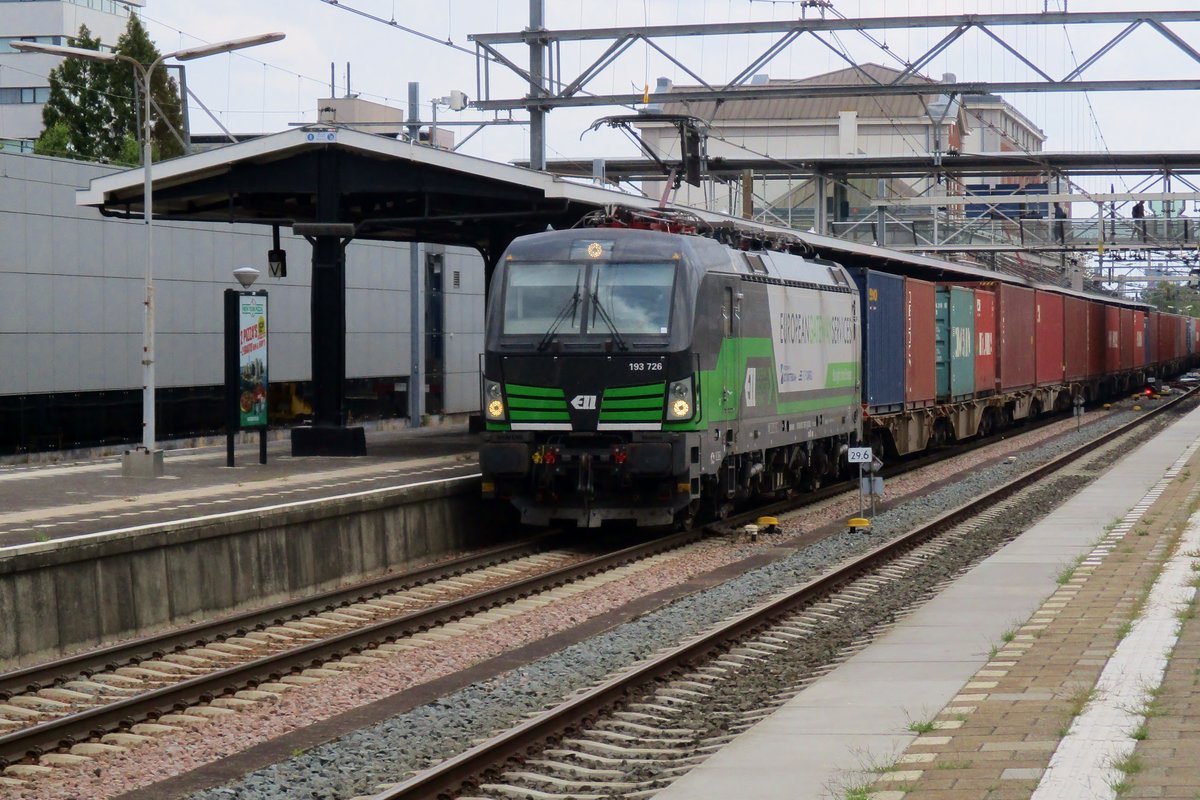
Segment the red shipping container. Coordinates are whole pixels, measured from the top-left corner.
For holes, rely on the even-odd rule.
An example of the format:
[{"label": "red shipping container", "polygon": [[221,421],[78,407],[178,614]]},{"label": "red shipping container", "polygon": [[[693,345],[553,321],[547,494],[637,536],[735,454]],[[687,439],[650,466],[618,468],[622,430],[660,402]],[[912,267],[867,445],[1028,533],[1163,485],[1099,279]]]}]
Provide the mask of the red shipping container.
[{"label": "red shipping container", "polygon": [[1064,359],[1064,379],[1068,381],[1080,380],[1087,376],[1089,367],[1088,356],[1088,304],[1085,299],[1074,297],[1063,297]]},{"label": "red shipping container", "polygon": [[1121,329],[1121,309],[1115,306],[1105,305],[1105,373],[1114,374],[1122,370],[1120,327]]},{"label": "red shipping container", "polygon": [[907,407],[933,406],[936,401],[936,288],[933,283],[905,277],[906,379],[905,394]]},{"label": "red shipping container", "polygon": [[977,394],[993,394],[996,389],[995,356],[995,293],[975,288],[975,329],[976,333],[975,352],[975,377]]},{"label": "red shipping container", "polygon": [[1158,318],[1157,335],[1155,343],[1158,363],[1165,363],[1176,357],[1177,320],[1176,315],[1155,312],[1151,312],[1152,331],[1154,327],[1154,318]]},{"label": "red shipping container", "polygon": [[1038,290],[1035,294],[1036,383],[1041,386],[1058,385],[1063,382],[1064,370],[1064,313],[1063,296]]},{"label": "red shipping container", "polygon": [[1120,370],[1132,370],[1134,363],[1134,348],[1135,344],[1134,333],[1134,313],[1132,309],[1120,308]]},{"label": "red shipping container", "polygon": [[1036,375],[1035,364],[1035,315],[1034,290],[1000,282],[997,286],[996,304],[997,336],[998,343],[996,365],[998,387],[1001,391],[1028,388],[1034,385]]},{"label": "red shipping container", "polygon": [[1105,306],[1098,302],[1086,301],[1088,314],[1087,350],[1088,367],[1087,374],[1090,379],[1103,375],[1105,371],[1106,339],[1105,332]]},{"label": "red shipping container", "polygon": [[1182,316],[1176,317],[1176,343],[1173,358],[1184,358],[1187,354],[1187,318]]},{"label": "red shipping container", "polygon": [[1133,366],[1136,368],[1143,367],[1146,363],[1146,315],[1144,311],[1136,310],[1133,313]]},{"label": "red shipping container", "polygon": [[1164,335],[1171,336],[1172,325],[1168,315],[1163,315],[1156,311],[1151,311],[1147,313],[1148,324],[1148,334],[1146,344],[1146,359],[1147,365],[1153,365],[1170,358],[1169,354],[1171,346],[1164,347]]}]

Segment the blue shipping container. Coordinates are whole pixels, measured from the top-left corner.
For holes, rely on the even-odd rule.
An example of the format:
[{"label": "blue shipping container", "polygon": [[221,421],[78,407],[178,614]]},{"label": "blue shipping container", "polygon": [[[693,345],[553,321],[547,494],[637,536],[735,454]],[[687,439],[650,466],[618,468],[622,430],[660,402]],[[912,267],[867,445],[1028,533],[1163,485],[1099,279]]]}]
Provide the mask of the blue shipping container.
[{"label": "blue shipping container", "polygon": [[856,267],[850,271],[860,291],[864,335],[863,376],[863,400],[870,414],[878,414],[902,410],[905,400],[905,335],[904,320],[905,298],[903,277]]}]

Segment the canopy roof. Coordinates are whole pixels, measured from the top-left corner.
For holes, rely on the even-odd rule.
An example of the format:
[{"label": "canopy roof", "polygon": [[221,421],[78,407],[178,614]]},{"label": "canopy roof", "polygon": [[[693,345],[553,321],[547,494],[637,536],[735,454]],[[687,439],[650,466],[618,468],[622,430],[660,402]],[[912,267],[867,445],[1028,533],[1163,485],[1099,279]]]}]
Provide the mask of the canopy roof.
[{"label": "canopy roof", "polygon": [[[314,126],[289,130],[152,165],[154,216],[159,219],[275,224],[330,222],[318,216],[318,194],[324,186],[337,192],[337,222],[354,224],[356,238],[427,242],[472,247],[495,259],[516,236],[574,226],[585,214],[611,205],[653,210],[658,205],[655,200],[565,179],[551,174],[351,129]],[[942,260],[769,225],[697,209],[685,209],[711,225],[732,224],[800,239],[817,255],[846,264],[903,273],[928,280],[999,281],[1032,285],[1023,278]],[[143,170],[139,168],[92,179],[90,187],[77,193],[77,205],[95,207],[109,216],[140,217],[143,213]]]}]

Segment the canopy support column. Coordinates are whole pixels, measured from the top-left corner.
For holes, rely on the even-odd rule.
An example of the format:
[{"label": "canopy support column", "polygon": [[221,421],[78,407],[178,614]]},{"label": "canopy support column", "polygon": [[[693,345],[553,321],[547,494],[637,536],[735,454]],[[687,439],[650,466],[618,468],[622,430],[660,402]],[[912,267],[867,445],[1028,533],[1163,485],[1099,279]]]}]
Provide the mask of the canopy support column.
[{"label": "canopy support column", "polygon": [[313,398],[313,425],[292,428],[292,456],[366,456],[365,433],[363,427],[345,427],[344,390],[346,371],[346,312],[345,247],[356,232],[353,224],[339,222],[340,173],[340,154],[330,149],[320,154],[317,170],[316,223],[292,226],[295,232],[306,235],[313,247],[311,299],[311,351]]}]

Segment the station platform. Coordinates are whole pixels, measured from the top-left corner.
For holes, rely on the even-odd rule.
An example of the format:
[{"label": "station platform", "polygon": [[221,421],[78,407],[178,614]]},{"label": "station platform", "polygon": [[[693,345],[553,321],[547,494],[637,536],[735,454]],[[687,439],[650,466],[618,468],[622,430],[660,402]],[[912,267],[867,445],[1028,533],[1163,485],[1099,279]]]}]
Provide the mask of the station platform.
[{"label": "station platform", "polygon": [[43,466],[0,465],[0,608],[12,609],[0,631],[0,670],[19,667],[169,627],[180,627],[338,588],[384,574],[411,569],[462,550],[489,544],[504,533],[485,523],[478,485],[478,437],[463,425],[367,432],[367,457],[292,456],[288,440],[268,444],[267,464],[260,464],[257,440],[237,447],[234,467],[227,467],[226,446],[168,450],[164,455],[164,476],[155,478],[124,477],[120,455]]},{"label": "station platform", "polygon": [[318,501],[382,486],[399,486],[477,473],[478,436],[467,432],[466,423],[422,428],[367,432],[368,455],[354,458],[292,457],[288,439],[268,443],[267,464],[259,464],[258,441],[237,445],[234,468],[226,467],[226,445],[168,450],[164,453],[165,474],[158,478],[124,478],[120,455],[81,459],[59,464],[0,464],[0,558],[23,545],[96,536],[133,527],[186,521],[215,513],[279,507],[289,503]]},{"label": "station platform", "polygon": [[1200,627],[1195,598],[1200,556],[1200,515],[1192,515],[1200,495],[1200,411],[1194,411],[1127,456],[1087,488],[771,715],[656,796],[655,800],[775,799],[972,800],[1031,797],[1035,800],[1096,800],[1119,797],[1195,798],[1200,782],[1200,692]]}]

